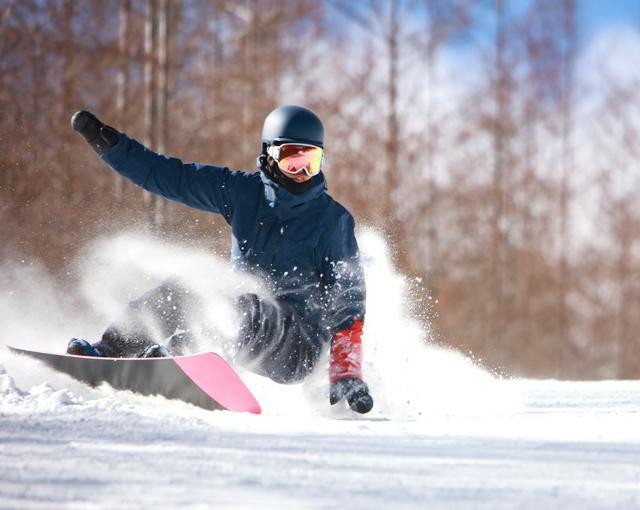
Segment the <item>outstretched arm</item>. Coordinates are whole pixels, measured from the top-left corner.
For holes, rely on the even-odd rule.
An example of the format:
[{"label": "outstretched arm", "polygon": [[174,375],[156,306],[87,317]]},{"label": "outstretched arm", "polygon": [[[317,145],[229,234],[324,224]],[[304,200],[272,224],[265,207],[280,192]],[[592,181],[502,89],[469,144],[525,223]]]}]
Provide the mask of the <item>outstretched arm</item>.
[{"label": "outstretched arm", "polygon": [[233,211],[232,190],[237,172],[231,172],[227,168],[191,163],[184,163],[179,159],[155,153],[123,133],[105,125],[89,112],[82,111],[75,114],[72,119],[72,127],[80,133],[101,158],[119,173],[144,189],[168,199],[202,210],[221,213],[229,222]]},{"label": "outstretched arm", "polygon": [[327,318],[333,333],[331,344],[329,373],[330,391],[330,402],[332,406],[345,397],[352,410],[361,413],[367,413],[373,408],[373,401],[362,375],[362,339],[365,311],[365,282],[357,245],[354,234],[354,221],[350,214],[345,214],[333,229],[323,270],[323,277],[327,294]]}]

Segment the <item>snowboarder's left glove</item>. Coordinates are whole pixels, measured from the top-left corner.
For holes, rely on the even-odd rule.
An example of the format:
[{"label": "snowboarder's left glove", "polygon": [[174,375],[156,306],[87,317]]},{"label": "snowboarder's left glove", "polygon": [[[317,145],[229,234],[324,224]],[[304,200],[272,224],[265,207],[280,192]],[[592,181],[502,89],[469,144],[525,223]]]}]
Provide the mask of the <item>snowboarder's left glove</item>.
[{"label": "snowboarder's left glove", "polygon": [[79,111],[73,115],[71,122],[73,129],[81,134],[98,155],[101,156],[117,143],[119,139],[119,133],[113,128],[104,124],[93,114],[87,111]]},{"label": "snowboarder's left glove", "polygon": [[340,331],[336,334],[332,342],[331,348],[329,377],[331,385],[330,390],[330,404],[334,405],[344,397],[353,410],[360,413],[367,413],[373,408],[373,400],[369,393],[367,385],[363,382],[361,365],[362,361],[362,345],[361,340],[363,325],[363,321],[355,321],[350,328]]}]

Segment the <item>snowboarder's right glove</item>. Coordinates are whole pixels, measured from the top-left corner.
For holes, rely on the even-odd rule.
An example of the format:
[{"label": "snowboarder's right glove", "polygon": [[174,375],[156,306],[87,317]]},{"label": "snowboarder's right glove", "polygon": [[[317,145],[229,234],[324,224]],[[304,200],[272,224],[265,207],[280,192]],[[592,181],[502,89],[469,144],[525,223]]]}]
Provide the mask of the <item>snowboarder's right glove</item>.
[{"label": "snowboarder's right glove", "polygon": [[369,393],[368,386],[361,379],[353,378],[344,378],[330,384],[330,404],[333,405],[340,401],[343,397],[346,399],[351,409],[362,414],[368,413],[373,408],[373,399]]},{"label": "snowboarder's right glove", "polygon": [[334,405],[344,397],[353,411],[363,414],[369,412],[373,406],[373,399],[369,393],[367,385],[363,382],[361,365],[362,359],[362,346],[361,341],[363,322],[356,320],[350,328],[338,332],[333,339],[331,347],[329,375],[330,383],[330,404]]},{"label": "snowboarder's right glove", "polygon": [[119,133],[113,128],[104,124],[94,115],[87,111],[79,111],[73,115],[71,122],[73,129],[82,135],[89,144],[100,157],[119,141]]}]

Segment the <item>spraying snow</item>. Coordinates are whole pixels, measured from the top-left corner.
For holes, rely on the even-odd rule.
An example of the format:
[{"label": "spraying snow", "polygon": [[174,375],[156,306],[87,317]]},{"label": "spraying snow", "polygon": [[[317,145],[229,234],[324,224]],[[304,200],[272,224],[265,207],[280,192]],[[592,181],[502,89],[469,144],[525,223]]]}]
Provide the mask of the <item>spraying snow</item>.
[{"label": "spraying snow", "polygon": [[[198,296],[203,304],[207,335],[200,339],[202,348],[226,355],[234,341],[238,319],[234,307],[235,299],[246,292],[256,293],[263,299],[269,299],[269,295],[255,278],[232,269],[228,261],[201,249],[189,248],[129,233],[97,240],[77,262],[79,281],[77,288],[63,291],[36,265],[21,269],[7,265],[2,273],[10,290],[1,304],[2,321],[9,325],[2,333],[1,342],[26,347],[61,352],[69,338],[76,336],[97,340],[103,329],[120,313],[127,302],[169,278],[175,279]],[[372,231],[364,231],[359,235],[367,281],[367,315],[364,338],[365,354],[364,373],[376,400],[373,416],[384,418],[418,419],[422,416],[438,414],[472,414],[510,405],[513,401],[492,376],[459,354],[429,345],[430,336],[421,323],[412,317],[406,281],[393,268],[387,247],[381,236]],[[313,375],[301,385],[283,386],[246,371],[241,372],[268,414],[340,415],[327,405],[326,357]],[[74,294],[84,298],[80,304],[73,299]]]}]

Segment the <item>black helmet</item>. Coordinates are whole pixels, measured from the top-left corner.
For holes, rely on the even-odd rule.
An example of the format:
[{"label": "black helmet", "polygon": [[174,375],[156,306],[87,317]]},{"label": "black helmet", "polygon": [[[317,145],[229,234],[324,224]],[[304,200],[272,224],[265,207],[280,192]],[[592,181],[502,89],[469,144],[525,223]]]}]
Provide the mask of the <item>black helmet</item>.
[{"label": "black helmet", "polygon": [[287,105],[276,108],[265,119],[262,132],[262,143],[268,145],[278,142],[284,143],[289,142],[294,142],[311,144],[316,146],[323,147],[324,129],[322,123],[316,114],[310,110],[300,106],[292,105]]}]

